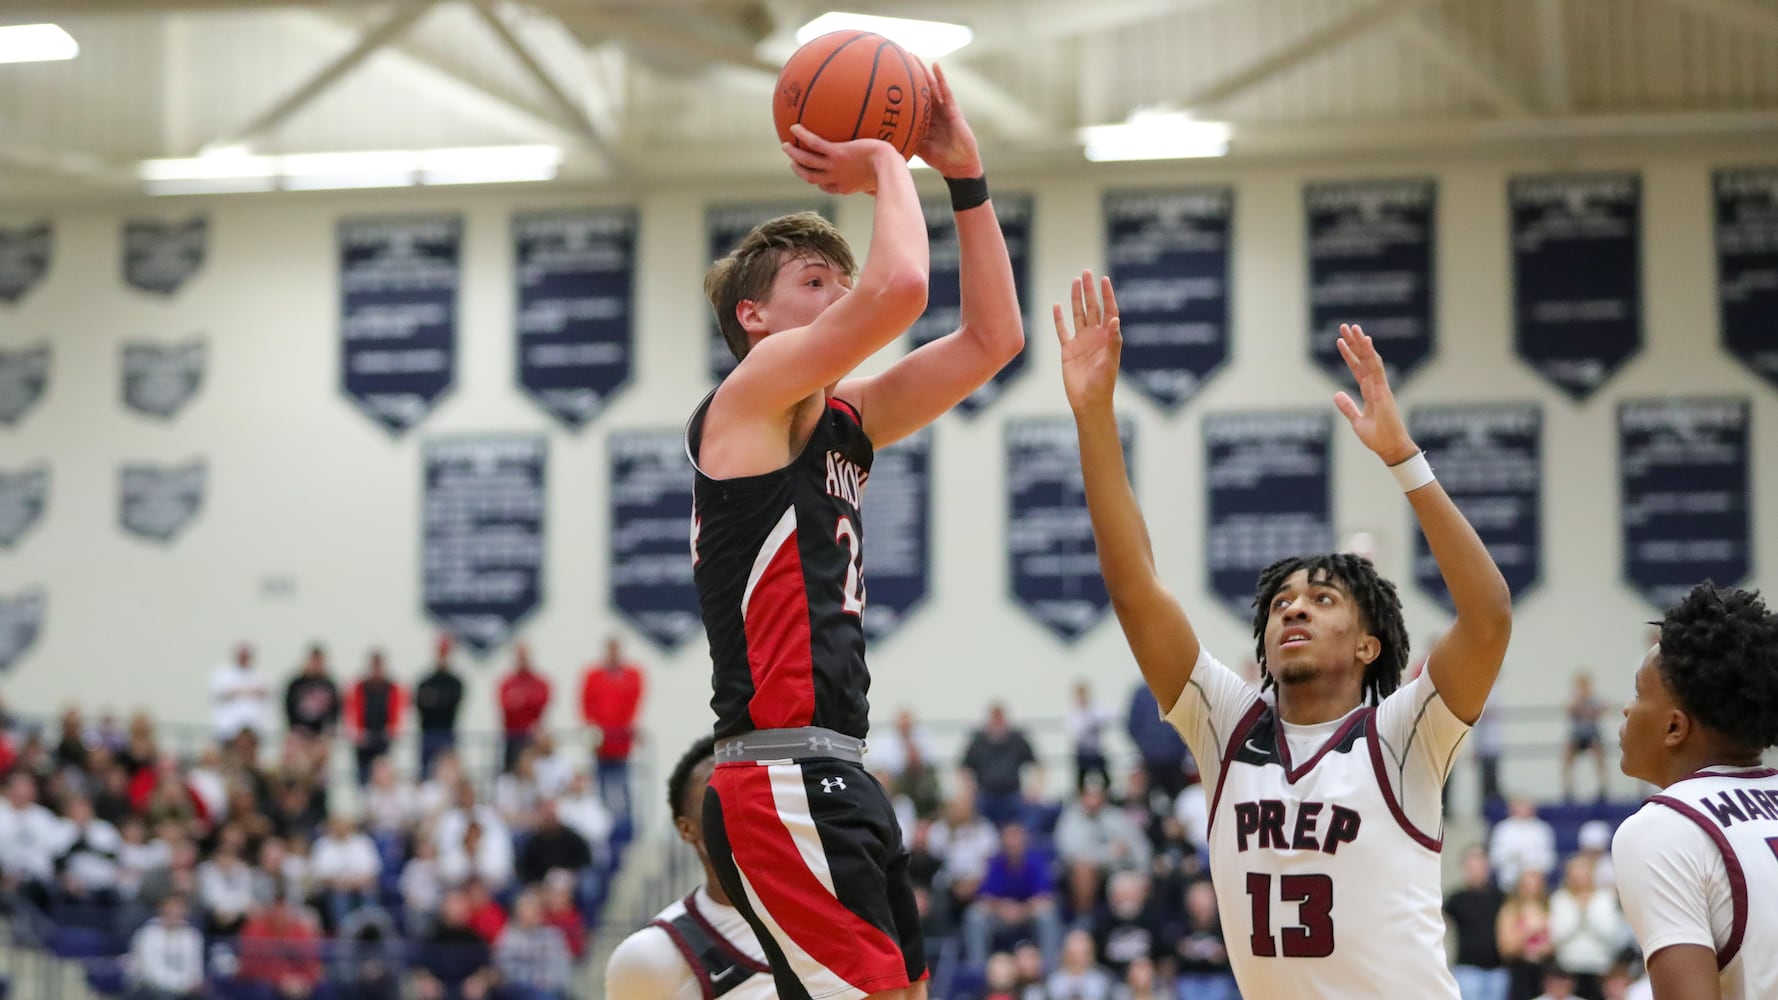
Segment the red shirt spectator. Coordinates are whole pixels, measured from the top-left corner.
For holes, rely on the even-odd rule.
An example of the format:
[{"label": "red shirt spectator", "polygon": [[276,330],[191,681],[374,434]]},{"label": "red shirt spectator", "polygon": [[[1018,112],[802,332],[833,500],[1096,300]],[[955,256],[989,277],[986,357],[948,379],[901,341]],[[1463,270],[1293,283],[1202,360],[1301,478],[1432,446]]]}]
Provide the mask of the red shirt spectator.
[{"label": "red shirt spectator", "polygon": [[521,644],[515,648],[514,672],[506,677],[499,686],[498,696],[502,714],[504,731],[509,735],[528,734],[536,728],[545,713],[551,694],[549,682],[532,669],[527,647]]},{"label": "red shirt spectator", "polygon": [[344,715],[347,733],[355,742],[366,736],[386,739],[398,732],[405,705],[405,693],[401,686],[387,678],[384,657],[379,652],[373,654],[369,662],[367,676],[355,682],[347,692],[344,708]]},{"label": "red shirt spectator", "polygon": [[153,766],[142,768],[131,780],[128,793],[132,811],[141,816],[149,813],[154,794],[163,781],[176,782],[183,787],[197,820],[208,821],[210,817],[210,809],[201,796],[197,795],[179,772],[176,759],[165,755],[157,758]]},{"label": "red shirt spectator", "polygon": [[633,749],[636,733],[636,724],[644,689],[642,673],[637,666],[624,660],[617,639],[609,639],[604,660],[590,666],[585,675],[581,696],[584,721],[598,728],[600,737],[595,756],[602,760],[613,761],[627,760]]},{"label": "red shirt spectator", "polygon": [[497,940],[507,924],[507,915],[498,902],[492,898],[486,887],[478,881],[472,881],[465,886],[470,908],[468,927],[484,940],[491,944]]},{"label": "red shirt spectator", "polygon": [[280,899],[256,912],[248,918],[240,933],[240,961],[238,979],[269,984],[283,997],[308,997],[319,983],[322,971],[319,932],[300,913]]}]

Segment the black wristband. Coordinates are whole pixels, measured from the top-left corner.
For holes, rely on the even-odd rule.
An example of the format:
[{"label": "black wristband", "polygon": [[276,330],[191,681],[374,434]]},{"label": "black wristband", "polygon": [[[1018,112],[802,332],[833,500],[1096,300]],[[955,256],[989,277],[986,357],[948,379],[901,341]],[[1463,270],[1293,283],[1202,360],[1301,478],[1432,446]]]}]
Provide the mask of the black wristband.
[{"label": "black wristband", "polygon": [[989,200],[988,188],[984,175],[971,178],[945,178],[945,182],[950,192],[951,204],[954,212],[961,212],[981,206]]}]

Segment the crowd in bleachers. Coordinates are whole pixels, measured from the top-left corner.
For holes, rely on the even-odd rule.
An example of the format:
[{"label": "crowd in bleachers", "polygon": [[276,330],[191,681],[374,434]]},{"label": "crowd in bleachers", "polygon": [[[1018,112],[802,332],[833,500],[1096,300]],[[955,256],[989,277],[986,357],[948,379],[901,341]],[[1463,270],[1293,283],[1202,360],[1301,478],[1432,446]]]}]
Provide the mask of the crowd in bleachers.
[{"label": "crowd in bleachers", "polygon": [[[521,649],[499,688],[502,747],[488,773],[472,773],[458,753],[462,687],[442,641],[430,671],[410,696],[373,653],[363,678],[342,689],[318,646],[284,687],[282,726],[274,736],[272,687],[244,648],[212,678],[212,738],[182,757],[149,716],[88,718],[72,707],[54,728],[1,720],[0,874],[13,941],[84,962],[96,991],[133,997],[382,1000],[409,991],[428,1000],[566,1000],[634,823],[625,775],[640,695],[640,672],[613,646],[585,674],[581,707],[598,746],[591,752],[579,738],[559,746],[540,725],[550,688]],[[418,759],[398,762],[392,755],[411,701],[421,726]],[[338,769],[357,774],[356,789],[329,780]],[[348,747],[353,767],[336,769],[334,757]]]}]

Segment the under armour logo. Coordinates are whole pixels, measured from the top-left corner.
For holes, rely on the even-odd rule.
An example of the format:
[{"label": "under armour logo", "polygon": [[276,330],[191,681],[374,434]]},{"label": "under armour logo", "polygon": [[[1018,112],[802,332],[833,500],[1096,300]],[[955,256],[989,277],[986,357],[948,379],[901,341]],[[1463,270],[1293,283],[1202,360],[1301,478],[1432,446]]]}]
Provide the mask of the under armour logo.
[{"label": "under armour logo", "polygon": [[835,745],[832,739],[825,736],[815,735],[808,737],[807,742],[811,749],[819,751],[824,750],[831,751]]},{"label": "under armour logo", "polygon": [[843,790],[847,787],[842,777],[828,777],[821,779],[821,785],[824,792],[830,794],[836,789]]}]

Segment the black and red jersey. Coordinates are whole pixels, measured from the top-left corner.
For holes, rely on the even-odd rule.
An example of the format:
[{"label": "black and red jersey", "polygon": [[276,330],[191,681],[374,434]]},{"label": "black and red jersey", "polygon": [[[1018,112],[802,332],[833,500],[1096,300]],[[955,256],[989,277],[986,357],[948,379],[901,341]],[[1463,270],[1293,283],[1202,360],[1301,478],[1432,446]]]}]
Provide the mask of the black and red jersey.
[{"label": "black and red jersey", "polygon": [[[713,665],[712,707],[717,717],[715,735],[722,739],[754,730],[818,726],[863,739],[868,727],[868,676],[861,619],[865,601],[863,571],[864,535],[859,510],[874,451],[853,406],[832,398],[807,443],[788,465],[772,472],[717,481],[696,470],[691,530],[694,577]],[[686,431],[687,452],[695,469],[711,392],[694,412]]]}]

